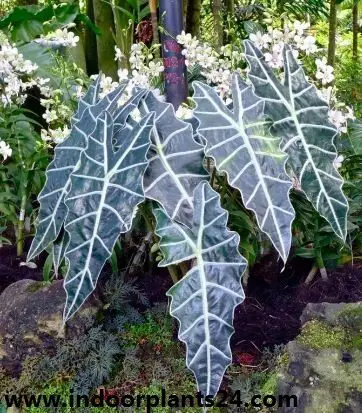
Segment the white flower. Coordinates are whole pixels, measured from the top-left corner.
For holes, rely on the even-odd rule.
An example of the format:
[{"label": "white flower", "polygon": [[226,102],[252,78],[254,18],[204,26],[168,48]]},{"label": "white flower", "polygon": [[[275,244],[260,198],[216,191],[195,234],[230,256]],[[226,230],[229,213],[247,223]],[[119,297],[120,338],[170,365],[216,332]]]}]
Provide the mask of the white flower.
[{"label": "white flower", "polygon": [[12,150],[9,145],[5,142],[1,140],[0,141],[0,154],[3,158],[5,160],[12,155]]},{"label": "white flower", "polygon": [[36,81],[39,86],[43,86],[49,83],[50,82],[50,78],[42,78],[40,77],[36,79]]},{"label": "white flower", "polygon": [[191,41],[192,41],[192,35],[190,33],[186,34],[185,31],[182,31],[182,33],[176,37],[177,42],[182,45],[187,44]]},{"label": "white flower", "polygon": [[118,77],[120,82],[124,80],[127,80],[128,78],[128,73],[129,73],[127,69],[119,69],[117,73],[118,73]]},{"label": "white flower", "polygon": [[163,62],[157,62],[151,61],[149,64],[148,69],[151,76],[152,77],[157,77],[161,73],[164,71],[164,67],[162,63]]},{"label": "white flower", "polygon": [[302,36],[305,30],[309,29],[310,27],[310,23],[308,22],[301,22],[297,20],[293,22],[293,25],[295,30],[299,36]]},{"label": "white flower", "polygon": [[303,36],[297,35],[295,35],[293,40],[295,44],[295,46],[298,50],[299,49],[303,50],[304,44],[304,40]]},{"label": "white flower", "polygon": [[75,36],[73,32],[68,32],[66,40],[67,42],[68,47],[76,47],[80,39],[79,36]]},{"label": "white flower", "polygon": [[166,102],[166,96],[163,94],[161,94],[161,90],[157,88],[155,89],[153,89],[153,93],[156,98],[160,101],[162,102]]},{"label": "white flower", "polygon": [[356,120],[356,117],[355,117],[353,108],[352,108],[348,106],[345,108],[347,109],[347,113],[345,114],[346,118],[354,121]]},{"label": "white flower", "polygon": [[124,55],[120,49],[120,47],[119,49],[116,45],[115,48],[115,60],[118,61],[116,60],[121,60],[124,56]]},{"label": "white flower", "polygon": [[327,60],[325,57],[322,59],[316,59],[316,64],[317,68],[316,77],[319,81],[320,80],[323,85],[326,85],[330,83],[334,80],[334,76],[333,71],[334,73],[334,69],[331,65],[327,65]]},{"label": "white flower", "polygon": [[70,131],[66,125],[63,129],[59,128],[58,128],[54,130],[50,130],[50,134],[54,143],[57,144],[64,142],[64,141],[69,135]]},{"label": "white flower", "polygon": [[342,166],[343,160],[344,162],[344,157],[343,155],[339,155],[334,161],[333,164],[336,169],[340,169]]},{"label": "white flower", "polygon": [[180,119],[189,119],[193,117],[193,110],[188,107],[183,105],[181,106],[180,106],[176,112],[176,117],[178,117]]},{"label": "white flower", "polygon": [[253,33],[251,34],[250,35],[250,40],[260,49],[266,49],[268,48],[270,43],[272,43],[272,39],[270,35],[268,34],[264,34],[259,31],[255,34]]},{"label": "white flower", "polygon": [[334,125],[338,130],[338,131],[342,133],[346,133],[347,131],[346,122],[347,124],[347,119],[343,112],[339,110],[330,110],[329,113],[329,119]]},{"label": "white flower", "polygon": [[132,73],[131,83],[133,86],[137,86],[143,88],[149,88],[150,84],[150,81],[148,75],[144,73],[141,73],[136,70],[135,69]]},{"label": "white flower", "polygon": [[137,108],[136,108],[132,111],[131,115],[132,117],[136,122],[140,122],[142,118],[142,116],[140,110]]},{"label": "white flower", "polygon": [[318,49],[315,43],[316,43],[316,39],[312,36],[307,36],[304,40],[303,44],[301,48],[303,50],[304,50],[307,55],[313,54],[317,52]]},{"label": "white flower", "polygon": [[294,49],[292,50],[292,54],[297,61],[299,62],[298,59],[299,55],[299,51]]},{"label": "white flower", "polygon": [[320,98],[325,101],[329,104],[331,103],[332,97],[333,88],[331,86],[327,87],[329,88],[317,89],[317,92]]},{"label": "white flower", "polygon": [[41,131],[41,138],[44,143],[47,143],[52,140],[52,139],[47,130],[43,129]]},{"label": "white flower", "polygon": [[283,68],[284,62],[283,55],[284,43],[278,43],[274,45],[272,49],[272,53],[265,53],[265,59],[268,64],[273,68],[278,69]]},{"label": "white flower", "polygon": [[80,85],[78,85],[77,87],[76,85],[75,96],[77,99],[81,99],[85,94],[85,93],[82,86]]},{"label": "white flower", "polygon": [[9,97],[14,96],[18,96],[20,92],[22,84],[20,80],[16,75],[17,74],[12,73],[4,79],[6,85],[5,90]]},{"label": "white flower", "polygon": [[55,110],[51,110],[47,109],[45,113],[44,113],[42,117],[43,117],[48,124],[49,124],[54,121],[58,119],[57,112]]},{"label": "white flower", "polygon": [[182,45],[186,47],[184,48],[191,49],[196,49],[198,46],[200,42],[199,41],[196,37],[191,37],[193,36],[189,33],[186,34],[183,30],[180,36],[179,34],[176,38],[177,42]]},{"label": "white flower", "polygon": [[102,91],[100,94],[100,98],[102,98],[116,89],[119,85],[119,83],[118,82],[114,82],[112,78],[110,77],[108,77],[103,74],[101,78],[100,86],[102,90]]},{"label": "white flower", "polygon": [[280,30],[269,27],[268,30],[269,35],[271,36],[274,42],[280,42],[284,41],[284,34]]}]

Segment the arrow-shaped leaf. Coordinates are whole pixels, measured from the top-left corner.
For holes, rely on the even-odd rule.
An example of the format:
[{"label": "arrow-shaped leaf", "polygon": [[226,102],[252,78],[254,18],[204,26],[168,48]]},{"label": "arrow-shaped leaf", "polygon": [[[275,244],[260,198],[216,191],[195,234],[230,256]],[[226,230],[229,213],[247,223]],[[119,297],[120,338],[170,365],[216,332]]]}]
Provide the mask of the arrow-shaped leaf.
[{"label": "arrow-shaped leaf", "polygon": [[264,117],[264,102],[253,93],[251,86],[247,86],[241,79],[239,75],[234,74],[232,87],[234,110],[229,110],[222,100],[210,86],[199,82],[194,82],[194,98],[197,104],[194,114],[200,122],[199,132],[206,140],[206,155],[214,158],[217,169],[227,173],[229,183],[240,191],[245,206],[254,212],[259,226],[268,236],[284,261],[286,261],[291,247],[291,225],[295,215],[289,196],[292,184],[285,171],[286,155],[278,149],[279,139],[272,137],[268,131]]},{"label": "arrow-shaped leaf", "polygon": [[192,216],[193,208],[193,195],[195,187],[202,181],[209,178],[203,166],[204,148],[194,140],[192,125],[177,118],[172,105],[158,100],[153,93],[149,93],[146,99],[141,102],[141,113],[155,112],[155,124],[151,136],[151,147],[149,157],[150,163],[145,175],[144,185],[147,198],[153,199],[160,203],[171,218],[179,220],[187,225]]},{"label": "arrow-shaped leaf", "polygon": [[165,258],[159,266],[166,266],[179,263],[186,260],[193,260],[194,265],[184,278],[171,288],[167,295],[172,296],[171,307],[171,315],[179,320],[179,339],[187,344],[187,365],[194,373],[198,383],[198,388],[205,395],[216,395],[226,368],[231,362],[230,338],[234,331],[232,326],[235,307],[245,299],[240,279],[247,266],[246,260],[238,253],[239,235],[226,229],[228,214],[220,205],[220,197],[207,182],[202,182],[196,187],[194,195],[194,214],[191,228],[172,221],[161,207],[155,210],[157,223],[156,232],[161,239],[160,246]]},{"label": "arrow-shaped leaf", "polygon": [[98,90],[98,86],[91,87],[90,96],[83,101],[82,100],[77,114],[73,121],[73,126],[69,137],[55,148],[55,154],[54,159],[47,168],[46,175],[46,183],[38,198],[40,204],[40,208],[36,235],[33,241],[28,254],[28,261],[41,253],[50,244],[57,239],[67,214],[67,210],[64,201],[65,197],[69,190],[70,186],[70,178],[71,174],[77,167],[81,154],[87,146],[89,135],[95,130],[97,119],[104,110],[111,112],[117,110],[118,116],[123,117],[123,123],[130,113],[138,104],[142,96],[137,95],[138,101],[134,104],[127,103],[119,109],[117,109],[117,103],[126,86],[123,83],[117,90],[111,93],[98,102],[95,91]]},{"label": "arrow-shaped leaf", "polygon": [[[95,288],[99,275],[106,261],[111,255],[115,244],[120,234],[128,231],[131,226],[135,209],[144,200],[143,177],[147,165],[146,156],[150,143],[149,137],[153,122],[153,114],[149,115],[141,120],[134,128],[131,135],[126,128],[119,130],[116,134],[126,134],[122,142],[119,136],[113,136],[114,123],[111,115],[107,111],[98,117],[96,130],[90,135],[87,149],[82,153],[79,167],[71,176],[71,189],[66,198],[66,205],[69,210],[64,229],[69,233],[70,241],[65,255],[68,263],[68,271],[65,281],[65,287],[67,294],[67,300],[63,319],[68,320],[79,308]],[[114,139],[122,143],[119,149],[115,152],[113,143]]]},{"label": "arrow-shaped leaf", "polygon": [[319,97],[315,86],[308,82],[302,68],[297,62],[290,47],[286,46],[284,52],[284,68],[285,82],[281,83],[267,64],[261,51],[249,41],[245,41],[246,57],[250,65],[249,79],[254,85],[255,93],[265,101],[265,113],[273,119],[274,123],[271,129],[272,134],[282,138],[281,149],[289,155],[288,164],[297,178],[304,192],[315,208],[329,223],[339,237],[345,240],[347,232],[347,224],[348,202],[342,191],[343,180],[333,164],[337,156],[336,149],[333,142],[337,132],[336,128],[328,121],[328,104]]}]

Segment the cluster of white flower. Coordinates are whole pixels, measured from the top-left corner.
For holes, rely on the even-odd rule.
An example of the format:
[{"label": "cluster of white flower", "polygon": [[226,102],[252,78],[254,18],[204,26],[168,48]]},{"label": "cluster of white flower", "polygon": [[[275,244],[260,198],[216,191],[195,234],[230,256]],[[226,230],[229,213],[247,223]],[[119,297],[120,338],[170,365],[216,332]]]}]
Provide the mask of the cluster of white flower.
[{"label": "cluster of white flower", "polygon": [[62,29],[58,29],[54,32],[50,32],[44,36],[43,34],[36,42],[45,46],[56,47],[62,46],[72,48],[76,47],[80,39],[78,35],[77,37],[72,31],[68,31],[69,26]]},{"label": "cluster of white flower", "polygon": [[206,82],[215,86],[221,97],[227,99],[230,95],[232,72],[233,70],[237,70],[242,58],[242,53],[231,45],[227,45],[222,47],[219,53],[208,44],[203,44],[195,37],[188,33],[187,35],[184,31],[177,38],[178,43],[182,45],[184,49],[182,52],[185,57],[185,64],[191,69],[196,66],[201,67],[201,74],[206,78]]},{"label": "cluster of white flower", "polygon": [[[102,74],[100,85],[101,91],[100,98],[102,98],[116,89],[122,81],[129,80],[127,87],[119,103],[121,105],[128,99],[134,87],[149,88],[154,84],[159,84],[162,82],[161,75],[164,70],[162,60],[155,57],[156,48],[160,46],[152,46],[151,50],[144,43],[138,43],[133,45],[132,44],[129,62],[130,70],[124,68],[118,69],[118,82],[114,81],[111,77]],[[115,60],[124,63],[124,53],[117,47],[115,47]],[[159,89],[154,89],[155,94],[159,94]],[[94,79],[98,76],[95,75],[90,77]]]},{"label": "cluster of white flower", "polygon": [[70,132],[70,131],[67,125],[66,125],[62,128],[58,127],[60,128],[53,129],[49,128],[48,130],[42,129],[41,133],[41,137],[44,143],[53,143],[58,144],[64,142],[65,139],[69,136]]},{"label": "cluster of white flower", "polygon": [[356,119],[354,115],[353,109],[347,106],[343,111],[339,109],[333,109],[329,111],[329,119],[331,123],[333,123],[340,133],[347,133],[347,128],[348,120],[352,120],[354,121]]},{"label": "cluster of white flower", "polygon": [[181,35],[177,36],[177,42],[184,46],[183,54],[186,58],[185,62],[187,66],[192,66],[198,63],[202,68],[207,69],[215,68],[217,64],[218,56],[216,52],[212,47],[207,44],[203,44],[195,37],[191,37],[193,36],[189,33],[186,34],[184,30]]},{"label": "cluster of white flower", "polygon": [[277,69],[283,68],[284,63],[283,54],[283,50],[286,43],[293,47],[293,52],[296,58],[298,58],[300,52],[309,55],[315,54],[318,50],[315,37],[311,36],[308,32],[310,25],[309,23],[305,22],[294,21],[293,23],[285,26],[284,31],[269,26],[267,33],[258,32],[250,35],[250,40],[254,42],[258,48],[259,48],[264,52],[266,60],[271,67]]},{"label": "cluster of white flower", "polygon": [[327,60],[324,56],[322,59],[316,59],[317,72],[316,73],[316,79],[320,81],[322,84],[324,86],[333,82],[334,78],[334,68],[331,66],[327,64]]},{"label": "cluster of white flower", "polygon": [[[53,143],[57,144],[63,142],[69,133],[68,126],[67,126],[74,110],[64,103],[63,91],[59,89],[54,89],[50,90],[46,98],[42,98],[40,102],[45,109],[45,113],[43,115],[44,120],[48,123],[48,130],[43,129],[41,132],[41,137],[44,143],[48,144]],[[83,93],[83,89],[80,85],[78,86],[73,96],[79,99]]]},{"label": "cluster of white flower", "polygon": [[0,138],[0,154],[3,158],[3,160],[5,160],[12,155],[12,150],[8,144],[2,140]]},{"label": "cluster of white flower", "polygon": [[[143,43],[138,43],[133,45],[132,46],[129,61],[131,73],[131,83],[130,87],[138,86],[141,87],[150,87],[151,84],[158,83],[161,81],[160,76],[164,70],[164,67],[161,59],[156,59],[155,54],[159,47],[158,45],[154,46],[150,49]],[[130,74],[124,69],[120,69],[119,74],[120,80],[125,78]]]},{"label": "cluster of white flower", "polygon": [[[316,38],[308,33],[310,26],[309,22],[304,22],[294,21],[292,24],[286,25],[283,32],[281,30],[269,27],[267,33],[258,32],[250,35],[250,39],[263,51],[267,62],[273,69],[282,69],[284,64],[283,50],[286,43],[292,46],[294,56],[298,58],[301,53],[305,55],[314,55],[318,52],[318,48],[316,44]],[[317,67],[317,71],[315,77],[323,86],[327,85],[333,82],[334,78],[334,71],[333,67],[328,65],[325,57],[321,59],[317,58],[315,62]]]},{"label": "cluster of white flower", "polygon": [[[73,99],[78,100],[84,93],[83,87],[79,86],[72,90],[65,93],[59,89],[52,89],[50,85],[50,79],[36,76],[37,65],[32,63],[30,60],[26,60],[16,47],[11,44],[5,36],[0,36],[0,106],[18,105],[22,105],[25,101],[29,89],[36,86],[40,91],[42,97],[40,103],[46,109],[43,117],[48,124],[48,130],[41,130],[41,136],[45,144],[58,143],[62,141],[69,133],[68,127],[63,125],[68,125],[73,111],[69,104],[69,94]],[[74,47],[80,39],[66,29],[55,31],[55,37],[61,40],[63,46]],[[6,150],[3,142],[1,148],[2,153],[6,153],[6,158],[12,155],[11,151]],[[48,34],[46,38],[51,39],[54,35]]]},{"label": "cluster of white flower", "polygon": [[41,83],[43,84],[44,80],[38,78],[32,79],[31,77],[37,69],[38,67],[30,61],[25,59],[18,49],[10,44],[7,40],[3,40],[0,44],[0,104],[6,106],[12,103],[22,104],[26,97],[26,90],[33,86],[34,84]]}]

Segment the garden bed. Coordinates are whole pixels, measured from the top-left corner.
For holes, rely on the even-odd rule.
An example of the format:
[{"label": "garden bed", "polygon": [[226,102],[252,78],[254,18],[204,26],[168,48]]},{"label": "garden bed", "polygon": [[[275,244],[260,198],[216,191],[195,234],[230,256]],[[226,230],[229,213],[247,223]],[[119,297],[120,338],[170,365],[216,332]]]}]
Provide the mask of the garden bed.
[{"label": "garden bed", "polygon": [[[261,353],[263,348],[286,343],[296,337],[300,331],[300,317],[305,306],[309,303],[329,302],[333,303],[358,301],[362,295],[362,265],[358,264],[341,267],[329,271],[329,281],[325,282],[319,277],[310,285],[305,285],[304,281],[310,269],[310,261],[301,259],[294,259],[287,266],[283,273],[280,266],[273,257],[267,256],[252,269],[244,303],[236,309],[234,322],[235,332],[231,341],[233,354],[248,353],[257,357]],[[0,248],[0,293],[8,286],[14,282],[24,279],[42,280],[42,268],[33,269],[19,265],[22,260],[16,257],[16,248],[8,246]],[[138,283],[141,289],[146,293],[150,303],[158,303],[166,301],[166,292],[173,285],[166,269],[159,269],[156,274],[151,275],[147,274],[138,276]]]},{"label": "garden bed", "polygon": [[[26,257],[19,258],[16,254],[16,248],[12,246],[3,246],[0,250],[0,294],[11,284],[20,280],[25,279],[29,279],[38,281],[42,280],[42,269],[40,268],[33,269],[26,266],[20,266],[21,263],[26,261]],[[43,263],[43,260],[39,261]]]}]

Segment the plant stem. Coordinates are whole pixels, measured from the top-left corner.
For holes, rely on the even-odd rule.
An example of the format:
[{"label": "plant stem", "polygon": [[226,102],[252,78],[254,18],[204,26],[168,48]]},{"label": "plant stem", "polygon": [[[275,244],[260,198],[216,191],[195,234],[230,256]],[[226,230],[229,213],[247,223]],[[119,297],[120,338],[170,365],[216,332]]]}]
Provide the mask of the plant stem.
[{"label": "plant stem", "polygon": [[210,184],[212,188],[214,188],[214,184],[216,176],[217,171],[216,168],[217,167],[214,167],[211,178]]},{"label": "plant stem", "polygon": [[26,194],[25,187],[26,186],[22,185],[21,205],[17,229],[17,235],[16,233],[17,241],[17,256],[19,257],[23,255],[24,249],[24,238],[23,234],[24,230],[25,215],[25,211],[27,199]]},{"label": "plant stem", "polygon": [[185,276],[189,270],[188,266],[186,262],[181,262],[179,265],[179,267],[181,271],[183,276]]},{"label": "plant stem", "polygon": [[323,259],[321,255],[319,255],[316,260],[317,262],[318,267],[323,281],[328,281],[328,276]]},{"label": "plant stem", "polygon": [[318,270],[318,266],[316,265],[315,264],[309,273],[305,281],[305,284],[308,285],[314,280],[316,273],[317,275]]},{"label": "plant stem", "polygon": [[168,270],[172,280],[175,285],[179,280],[178,272],[177,267],[178,266],[172,265],[171,265],[167,267]]}]

